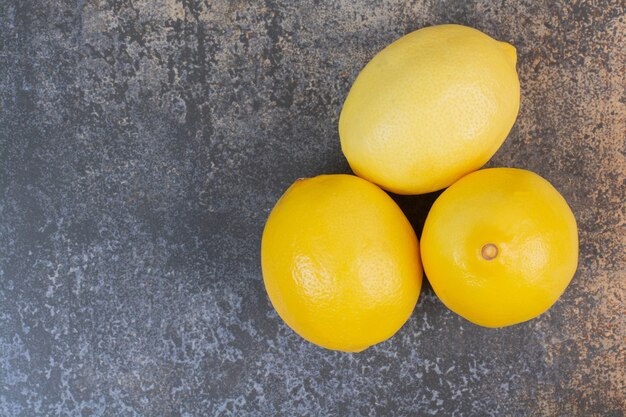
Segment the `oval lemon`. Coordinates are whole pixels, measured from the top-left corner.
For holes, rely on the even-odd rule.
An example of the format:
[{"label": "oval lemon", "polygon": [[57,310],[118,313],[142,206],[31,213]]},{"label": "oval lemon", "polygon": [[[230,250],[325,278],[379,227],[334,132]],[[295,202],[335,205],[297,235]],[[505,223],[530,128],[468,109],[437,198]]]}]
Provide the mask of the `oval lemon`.
[{"label": "oval lemon", "polygon": [[351,167],[356,174],[392,192],[402,194],[421,194],[445,188],[464,175],[479,168],[488,161],[502,144],[513,125],[519,110],[520,89],[516,68],[516,49],[509,44],[497,41],[475,29],[458,25],[442,25],[421,29],[402,37],[377,54],[359,74],[348,95],[340,114],[339,131],[342,149]]},{"label": "oval lemon", "polygon": [[435,202],[426,219],[421,242],[421,253],[425,272],[436,294],[448,308],[470,321],[483,326],[496,327],[511,325],[534,318],[552,306],[566,289],[576,270],[578,258],[578,236],[575,218],[565,200],[550,183],[538,175],[526,170],[507,168],[496,168],[477,171],[464,177],[443,192]]},{"label": "oval lemon", "polygon": [[375,185],[353,175],[324,175],[313,178],[298,180],[287,190],[272,210],[263,233],[261,254],[264,283],[271,302],[281,318],[297,333],[306,340],[329,349],[345,351],[360,351],[392,336],[408,319],[418,299],[422,277],[418,243],[413,229],[401,210],[387,194]]}]

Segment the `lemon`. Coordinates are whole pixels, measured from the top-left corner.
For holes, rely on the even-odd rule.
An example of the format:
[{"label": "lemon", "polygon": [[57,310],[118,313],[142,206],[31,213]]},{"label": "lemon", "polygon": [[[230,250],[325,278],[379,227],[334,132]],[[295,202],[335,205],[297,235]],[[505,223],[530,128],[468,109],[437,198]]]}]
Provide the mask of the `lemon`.
[{"label": "lemon", "polygon": [[519,109],[520,90],[516,67],[516,49],[509,44],[497,41],[475,29],[458,25],[442,25],[421,29],[402,37],[377,54],[359,74],[348,95],[340,114],[339,131],[342,149],[351,167],[356,174],[392,192],[402,194],[421,194],[445,188],[464,175],[479,168],[488,161],[502,144],[513,125]]},{"label": "lemon", "polygon": [[538,175],[526,170],[507,168],[495,168],[477,171],[464,177],[443,192],[435,202],[426,219],[421,242],[421,253],[425,272],[435,292],[446,306],[471,322],[488,327],[507,326],[534,318],[552,306],[564,291],[574,275],[578,260],[578,238],[575,218],[565,200],[550,183]]},{"label": "lemon", "polygon": [[408,319],[418,299],[422,277],[418,241],[413,229],[401,210],[387,194],[375,185],[352,175],[324,175],[313,178],[298,180],[287,190],[272,210],[263,232],[261,254],[264,283],[271,302],[281,318],[298,334],[308,341],[329,349],[353,352],[360,351],[392,336]]}]

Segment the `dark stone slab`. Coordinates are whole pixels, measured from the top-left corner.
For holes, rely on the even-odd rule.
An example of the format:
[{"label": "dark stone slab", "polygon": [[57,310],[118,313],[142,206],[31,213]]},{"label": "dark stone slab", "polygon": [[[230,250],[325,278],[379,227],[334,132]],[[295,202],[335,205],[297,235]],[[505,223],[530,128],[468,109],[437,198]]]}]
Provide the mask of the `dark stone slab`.
[{"label": "dark stone slab", "polygon": [[[623,416],[625,407],[624,340],[625,237],[625,17],[622,1],[551,2],[546,6],[533,1],[469,2],[340,1],[336,2],[144,0],[2,0],[0,8],[0,416],[261,416],[286,415]],[[580,267],[569,289],[550,312],[531,322],[500,330],[480,329],[449,312],[426,285],[412,318],[395,337],[358,355],[323,350],[300,339],[280,321],[265,296],[259,264],[260,235],[268,212],[286,187],[297,178],[349,170],[340,150],[336,126],[341,105],[356,74],[377,51],[401,35],[423,26],[449,22],[471,25],[518,47],[522,95],[521,113],[511,135],[489,165],[522,167],[538,172],[552,182],[570,202],[580,224]],[[433,196],[399,198],[408,216],[419,229]]]}]

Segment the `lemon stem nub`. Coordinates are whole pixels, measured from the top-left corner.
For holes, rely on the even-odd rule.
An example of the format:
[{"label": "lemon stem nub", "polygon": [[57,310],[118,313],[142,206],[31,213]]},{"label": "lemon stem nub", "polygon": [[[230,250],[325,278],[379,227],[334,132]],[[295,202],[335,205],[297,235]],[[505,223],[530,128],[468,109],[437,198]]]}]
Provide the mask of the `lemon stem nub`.
[{"label": "lemon stem nub", "polygon": [[481,252],[482,257],[486,260],[491,260],[498,256],[498,248],[494,244],[490,243],[483,245]]}]

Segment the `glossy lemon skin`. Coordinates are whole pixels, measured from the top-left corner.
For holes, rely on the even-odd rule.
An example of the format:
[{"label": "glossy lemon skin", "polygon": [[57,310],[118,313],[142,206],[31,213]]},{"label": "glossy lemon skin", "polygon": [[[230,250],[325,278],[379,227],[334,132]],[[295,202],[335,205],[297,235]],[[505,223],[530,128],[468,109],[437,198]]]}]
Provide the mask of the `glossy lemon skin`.
[{"label": "glossy lemon skin", "polygon": [[[507,168],[495,168],[477,171],[462,178],[441,194],[428,214],[422,235],[421,250],[425,273],[435,292],[447,307],[473,323],[488,327],[499,327],[519,323],[536,317],[551,307],[566,289],[576,270],[578,261],[578,236],[575,218],[565,200],[550,183],[538,175],[526,170]],[[495,254],[489,244],[497,246],[497,255],[490,261],[482,253]]]},{"label": "glossy lemon skin", "polygon": [[261,254],[264,283],[271,302],[281,318],[297,333],[308,341],[329,349],[353,352],[360,351],[392,336],[408,319],[418,299],[422,278],[418,241],[413,229],[401,210],[387,194],[375,185],[353,175],[324,175],[296,181],[284,194],[272,210],[263,233]]},{"label": "glossy lemon skin", "polygon": [[390,191],[400,194],[421,194],[445,188],[464,175],[477,169],[486,163],[502,144],[513,125],[519,111],[520,89],[516,68],[516,49],[509,44],[497,41],[475,29],[458,25],[441,25],[418,30],[398,39],[375,56],[358,75],[345,101],[339,120],[339,132],[342,149],[351,167],[356,174]]}]

